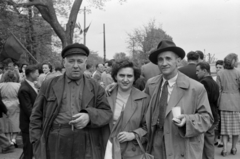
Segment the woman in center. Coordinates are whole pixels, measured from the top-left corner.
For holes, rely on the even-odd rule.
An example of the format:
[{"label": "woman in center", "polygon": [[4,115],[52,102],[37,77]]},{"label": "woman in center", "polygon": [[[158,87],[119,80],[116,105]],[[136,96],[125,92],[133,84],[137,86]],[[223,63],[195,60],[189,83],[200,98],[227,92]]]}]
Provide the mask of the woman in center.
[{"label": "woman in center", "polygon": [[[147,133],[147,129],[146,125],[145,116],[148,106],[149,100],[149,96],[143,92],[142,92],[133,86],[135,82],[140,76],[140,70],[134,67],[134,64],[130,61],[126,59],[114,63],[112,71],[112,78],[117,84],[113,91],[111,95],[107,98],[113,112],[113,116],[110,122],[110,127],[111,133],[108,144],[107,149],[105,158],[123,159],[127,157],[131,157],[143,154],[136,140],[138,138],[144,144]],[[107,152],[109,150],[111,152]]]}]

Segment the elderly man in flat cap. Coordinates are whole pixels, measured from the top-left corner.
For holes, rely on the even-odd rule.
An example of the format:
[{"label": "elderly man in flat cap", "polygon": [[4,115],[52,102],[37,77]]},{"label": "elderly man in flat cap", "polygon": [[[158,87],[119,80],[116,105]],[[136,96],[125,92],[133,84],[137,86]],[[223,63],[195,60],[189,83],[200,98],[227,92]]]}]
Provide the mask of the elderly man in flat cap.
[{"label": "elderly man in flat cap", "polygon": [[96,82],[92,79],[84,76],[84,72],[86,68],[86,62],[89,54],[89,50],[85,45],[76,43],[68,46],[63,49],[62,54],[63,61],[66,71],[63,75],[52,78],[48,80],[44,81],[34,105],[30,120],[30,140],[33,145],[34,153],[36,159],[103,159],[106,145],[109,135],[109,129],[108,124],[112,116],[111,109],[106,99],[104,89]]},{"label": "elderly man in flat cap", "polygon": [[146,119],[148,128],[148,142],[147,151],[154,156],[154,159],[177,159],[181,158],[192,159],[202,159],[203,146],[204,142],[204,134],[211,126],[213,122],[213,118],[210,107],[206,90],[202,84],[190,78],[178,71],[178,63],[184,58],[185,54],[184,50],[176,46],[172,41],[164,40],[159,43],[157,50],[151,53],[149,57],[150,61],[158,66],[162,75],[157,76],[150,79],[148,81],[145,88],[145,92],[151,96],[149,109],[146,115]]}]

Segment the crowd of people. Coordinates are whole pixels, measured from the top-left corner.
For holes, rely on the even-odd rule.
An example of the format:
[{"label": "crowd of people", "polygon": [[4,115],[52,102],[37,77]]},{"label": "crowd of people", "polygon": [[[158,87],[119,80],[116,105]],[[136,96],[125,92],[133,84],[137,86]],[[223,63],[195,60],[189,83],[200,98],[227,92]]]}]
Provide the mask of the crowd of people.
[{"label": "crowd of people", "polygon": [[16,137],[21,132],[23,143],[23,158],[30,159],[34,158],[39,159],[80,159],[84,158],[91,159],[112,159],[139,158],[143,157],[159,159],[175,158],[200,159],[214,159],[214,146],[223,148],[221,155],[225,156],[229,155],[227,144],[230,137],[232,144],[230,154],[236,155],[238,138],[240,131],[240,72],[238,68],[238,54],[230,53],[222,60],[216,62],[216,75],[212,76],[210,64],[204,61],[204,54],[200,51],[192,51],[187,54],[188,65],[182,65],[181,61],[185,56],[185,51],[180,47],[176,46],[174,42],[166,40],[162,40],[155,50],[151,51],[148,63],[139,68],[129,59],[116,60],[112,59],[103,63],[99,63],[94,66],[86,63],[90,53],[88,48],[82,44],[75,43],[64,48],[61,53],[63,60],[63,66],[53,66],[49,63],[43,63],[40,70],[36,65],[23,64],[20,70],[13,62],[9,63],[5,72],[1,75],[0,94],[0,142],[3,153],[11,152],[17,146]]}]

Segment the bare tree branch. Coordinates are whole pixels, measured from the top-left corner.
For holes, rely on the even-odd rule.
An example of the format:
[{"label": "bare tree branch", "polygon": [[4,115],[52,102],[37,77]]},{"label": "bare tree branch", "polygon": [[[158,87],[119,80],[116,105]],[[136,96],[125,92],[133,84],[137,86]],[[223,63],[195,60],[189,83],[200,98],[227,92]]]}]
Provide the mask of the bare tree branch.
[{"label": "bare tree branch", "polygon": [[70,13],[68,22],[66,26],[66,34],[70,35],[70,39],[72,40],[74,30],[76,22],[76,21],[78,14],[79,10],[83,0],[75,0],[72,6],[71,12]]}]

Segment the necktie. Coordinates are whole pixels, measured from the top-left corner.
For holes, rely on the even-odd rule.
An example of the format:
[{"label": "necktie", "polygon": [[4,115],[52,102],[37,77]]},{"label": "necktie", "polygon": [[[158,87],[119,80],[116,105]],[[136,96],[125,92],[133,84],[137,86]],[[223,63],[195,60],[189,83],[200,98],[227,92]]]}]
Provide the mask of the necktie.
[{"label": "necktie", "polygon": [[168,86],[167,88],[168,84],[168,81],[164,81],[166,82],[164,83],[161,95],[159,102],[159,119],[158,117],[159,121],[159,125],[160,129],[163,129],[165,117],[166,110],[168,97]]}]

